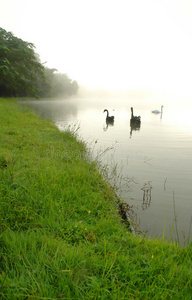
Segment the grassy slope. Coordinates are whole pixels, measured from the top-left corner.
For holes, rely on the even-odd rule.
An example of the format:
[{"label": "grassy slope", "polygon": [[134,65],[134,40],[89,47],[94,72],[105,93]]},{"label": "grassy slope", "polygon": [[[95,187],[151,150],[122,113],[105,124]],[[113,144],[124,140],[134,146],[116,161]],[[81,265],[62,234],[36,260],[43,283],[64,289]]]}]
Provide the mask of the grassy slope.
[{"label": "grassy slope", "polygon": [[52,123],[37,117],[25,107],[19,106],[14,100],[0,99],[0,227],[1,231],[0,240],[0,279],[1,287],[0,291],[1,299],[150,299],[192,299],[192,246],[184,248],[156,240],[149,240],[132,236],[121,223],[114,204],[115,198],[110,187],[102,178],[93,162],[89,162],[86,158],[86,150],[84,144],[77,141],[75,137],[68,132],[61,133]]}]

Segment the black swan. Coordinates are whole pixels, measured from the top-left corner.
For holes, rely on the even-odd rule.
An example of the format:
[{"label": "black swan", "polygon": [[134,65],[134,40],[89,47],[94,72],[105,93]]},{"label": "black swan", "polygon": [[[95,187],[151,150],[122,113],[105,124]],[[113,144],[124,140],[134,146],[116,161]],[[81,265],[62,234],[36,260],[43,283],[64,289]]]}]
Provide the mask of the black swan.
[{"label": "black swan", "polygon": [[139,116],[134,116],[133,111],[133,107],[131,107],[131,117],[130,122],[133,126],[135,124],[136,125],[140,125],[141,121],[141,117]]},{"label": "black swan", "polygon": [[161,107],[161,111],[157,110],[153,110],[152,113],[157,114],[162,114],[163,112],[163,104]]},{"label": "black swan", "polygon": [[103,113],[106,112],[107,112],[106,121],[107,122],[109,123],[113,123],[114,121],[114,116],[109,116],[109,113],[107,109],[104,109]]}]

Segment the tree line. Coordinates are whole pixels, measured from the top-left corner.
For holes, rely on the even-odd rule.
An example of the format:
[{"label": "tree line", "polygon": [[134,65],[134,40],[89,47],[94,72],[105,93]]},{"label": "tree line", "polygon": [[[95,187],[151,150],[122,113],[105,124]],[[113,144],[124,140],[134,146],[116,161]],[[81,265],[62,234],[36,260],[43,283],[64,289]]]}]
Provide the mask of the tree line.
[{"label": "tree line", "polygon": [[44,66],[40,61],[39,55],[35,51],[35,47],[33,43],[30,43],[16,37],[10,32],[8,32],[2,28],[0,28],[0,96],[13,97],[53,97],[68,95],[73,95],[77,93],[79,88],[77,81],[70,79],[67,74],[58,73],[57,69],[51,69]]}]

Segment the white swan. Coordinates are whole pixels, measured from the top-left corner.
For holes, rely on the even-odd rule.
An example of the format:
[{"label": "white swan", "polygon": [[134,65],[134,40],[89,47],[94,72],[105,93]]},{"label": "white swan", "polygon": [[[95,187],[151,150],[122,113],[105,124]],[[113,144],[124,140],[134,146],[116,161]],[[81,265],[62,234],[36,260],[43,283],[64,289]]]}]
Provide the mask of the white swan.
[{"label": "white swan", "polygon": [[161,111],[157,110],[153,110],[152,113],[157,114],[162,114],[163,112],[163,106],[164,108],[163,104],[161,107]]}]

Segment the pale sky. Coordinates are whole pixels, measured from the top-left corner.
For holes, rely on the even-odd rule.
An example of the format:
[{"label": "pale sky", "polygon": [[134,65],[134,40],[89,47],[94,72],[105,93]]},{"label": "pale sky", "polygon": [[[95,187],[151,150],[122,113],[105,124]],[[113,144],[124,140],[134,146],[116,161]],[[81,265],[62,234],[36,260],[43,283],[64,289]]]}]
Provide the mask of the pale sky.
[{"label": "pale sky", "polygon": [[42,62],[48,61],[45,66],[57,68],[59,72],[66,73],[74,80],[83,85],[96,88],[117,89],[157,89],[175,94],[192,95],[192,0],[53,0],[0,0],[0,27],[12,32],[16,36],[26,41],[34,43],[36,47],[36,52],[40,54]]}]

